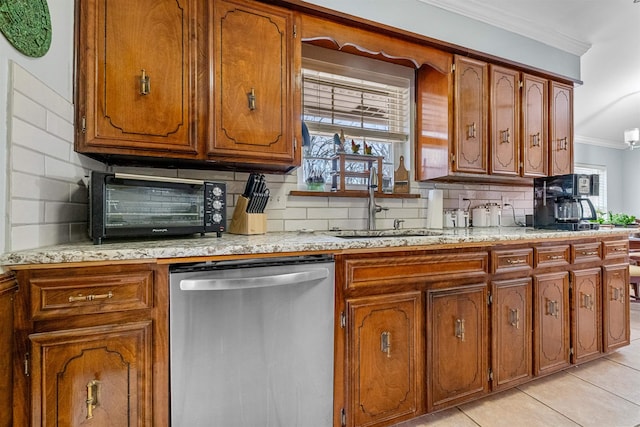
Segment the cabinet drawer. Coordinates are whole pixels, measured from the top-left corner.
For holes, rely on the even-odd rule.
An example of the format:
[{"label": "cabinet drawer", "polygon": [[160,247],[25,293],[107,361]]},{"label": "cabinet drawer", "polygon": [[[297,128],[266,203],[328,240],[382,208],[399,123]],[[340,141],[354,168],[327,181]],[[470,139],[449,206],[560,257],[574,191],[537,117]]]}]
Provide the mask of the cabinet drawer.
[{"label": "cabinet drawer", "polygon": [[571,246],[572,256],[572,262],[574,263],[578,262],[599,261],[601,258],[601,246],[599,242],[592,242],[594,243],[575,244]]},{"label": "cabinet drawer", "polygon": [[31,303],[31,313],[33,320],[57,318],[72,315],[95,314],[109,312],[142,309],[151,307],[151,301],[153,278],[153,272],[148,270],[138,270],[107,274],[85,275],[48,278],[34,278],[30,279]]},{"label": "cabinet drawer", "polygon": [[546,267],[566,265],[570,262],[570,245],[558,245],[560,246],[538,247],[534,248],[534,266]]},{"label": "cabinet drawer", "polygon": [[463,279],[481,276],[487,273],[488,261],[488,254],[484,252],[474,252],[470,253],[411,256],[394,256],[359,259],[349,259],[345,261],[346,288],[350,289],[397,283],[406,283],[407,279],[436,281],[441,280]]},{"label": "cabinet drawer", "polygon": [[491,252],[491,270],[493,274],[525,270],[529,269],[533,264],[533,251],[530,247],[524,249],[502,250],[495,250]]},{"label": "cabinet drawer", "polygon": [[629,248],[629,242],[626,238],[625,240],[607,241],[603,242],[603,258],[606,260],[617,259],[621,258],[623,259],[628,256]]}]

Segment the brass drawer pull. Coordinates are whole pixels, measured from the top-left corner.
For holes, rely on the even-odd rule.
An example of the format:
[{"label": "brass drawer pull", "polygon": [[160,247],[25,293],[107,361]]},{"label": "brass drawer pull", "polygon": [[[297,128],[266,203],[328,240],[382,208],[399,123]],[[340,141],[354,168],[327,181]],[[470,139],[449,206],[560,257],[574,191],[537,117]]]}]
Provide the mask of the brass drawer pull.
[{"label": "brass drawer pull", "polygon": [[617,247],[613,248],[613,251],[620,252],[624,252],[622,251],[626,252],[626,247]]},{"label": "brass drawer pull", "polygon": [[600,255],[598,251],[583,251],[582,250],[581,255],[588,256]]},{"label": "brass drawer pull", "polygon": [[559,308],[558,301],[554,300],[548,300],[547,305],[547,314],[553,316],[556,318],[560,317],[559,316]]},{"label": "brass drawer pull", "polygon": [[507,259],[507,264],[514,265],[523,264],[527,263],[527,260],[525,259]]},{"label": "brass drawer pull", "polygon": [[80,294],[77,296],[69,296],[68,300],[71,304],[72,302],[89,301],[106,299],[110,299],[113,297],[113,293],[110,290],[107,294],[103,294],[95,295],[92,294],[84,296],[85,295]]},{"label": "brass drawer pull", "polygon": [[583,307],[591,311],[593,311],[594,304],[593,300],[593,296],[590,294],[582,294],[582,299]]},{"label": "brass drawer pull", "polygon": [[549,255],[548,257],[547,255],[547,260],[559,260],[564,259],[564,255]]}]

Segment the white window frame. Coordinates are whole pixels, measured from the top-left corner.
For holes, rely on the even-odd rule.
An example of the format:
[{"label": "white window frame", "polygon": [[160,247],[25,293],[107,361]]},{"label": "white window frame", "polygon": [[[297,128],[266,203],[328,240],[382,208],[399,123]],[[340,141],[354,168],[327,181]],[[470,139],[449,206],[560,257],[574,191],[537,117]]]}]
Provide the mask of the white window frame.
[{"label": "white window frame", "polygon": [[581,174],[595,174],[599,176],[599,196],[590,196],[589,198],[598,212],[605,214],[608,214],[607,191],[607,166],[582,163],[576,163],[574,166],[574,173]]}]

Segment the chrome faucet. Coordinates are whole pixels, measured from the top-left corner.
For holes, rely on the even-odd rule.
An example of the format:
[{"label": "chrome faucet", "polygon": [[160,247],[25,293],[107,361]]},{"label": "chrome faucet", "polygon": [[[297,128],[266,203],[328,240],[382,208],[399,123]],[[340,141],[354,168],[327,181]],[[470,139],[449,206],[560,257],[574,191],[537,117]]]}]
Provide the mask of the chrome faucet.
[{"label": "chrome faucet", "polygon": [[368,218],[367,222],[368,230],[376,230],[375,219],[375,215],[383,210],[387,210],[389,208],[378,205],[375,201],[375,192],[378,186],[377,177],[377,172],[375,167],[372,165],[369,171],[368,191],[369,195],[368,200]]}]

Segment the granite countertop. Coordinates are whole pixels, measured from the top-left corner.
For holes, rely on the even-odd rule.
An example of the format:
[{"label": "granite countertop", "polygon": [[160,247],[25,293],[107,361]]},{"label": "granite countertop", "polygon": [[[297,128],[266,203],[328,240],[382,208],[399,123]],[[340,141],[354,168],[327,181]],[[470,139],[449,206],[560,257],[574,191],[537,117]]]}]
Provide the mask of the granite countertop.
[{"label": "granite countertop", "polygon": [[[5,253],[0,256],[0,266],[35,264],[68,263],[75,262],[174,259],[178,262],[180,258],[193,257],[208,257],[234,255],[269,254],[273,253],[360,250],[389,248],[451,245],[455,246],[473,243],[492,243],[571,238],[602,237],[609,235],[625,236],[634,230],[617,228],[593,231],[570,232],[516,227],[427,230],[390,230],[377,232],[383,236],[338,237],[339,234],[348,235],[368,232],[337,232],[304,230],[296,232],[278,232],[249,236],[224,233],[221,239],[213,236],[182,238],[169,238],[160,240],[108,241],[100,245],[94,245],[89,241]],[[428,234],[426,235],[406,235],[408,234]]]}]

